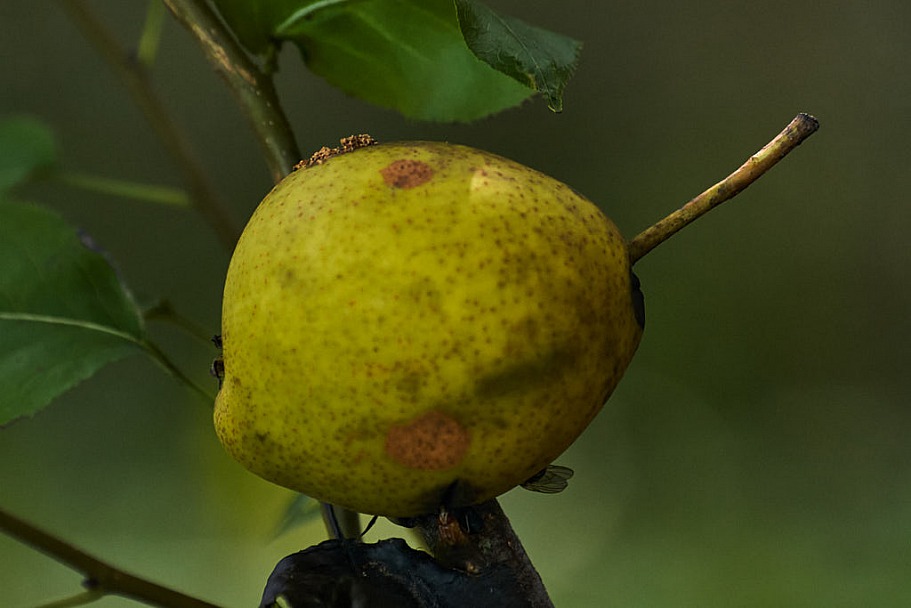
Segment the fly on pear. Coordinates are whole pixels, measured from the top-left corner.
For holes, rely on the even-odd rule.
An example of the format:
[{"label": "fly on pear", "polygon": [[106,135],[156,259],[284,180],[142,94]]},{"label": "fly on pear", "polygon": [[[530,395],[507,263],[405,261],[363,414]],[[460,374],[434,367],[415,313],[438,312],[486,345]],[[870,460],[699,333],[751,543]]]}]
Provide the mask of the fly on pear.
[{"label": "fly on pear", "polygon": [[548,494],[553,494],[561,492],[568,486],[568,480],[574,475],[574,471],[568,467],[552,464],[543,469],[521,484],[521,487],[527,490]]}]

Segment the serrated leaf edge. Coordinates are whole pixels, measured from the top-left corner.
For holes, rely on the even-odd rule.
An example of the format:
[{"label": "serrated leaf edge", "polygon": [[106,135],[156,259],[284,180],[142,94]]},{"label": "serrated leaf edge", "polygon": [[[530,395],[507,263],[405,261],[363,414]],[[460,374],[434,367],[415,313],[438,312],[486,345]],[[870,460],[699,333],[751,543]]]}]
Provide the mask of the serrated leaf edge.
[{"label": "serrated leaf edge", "polygon": [[[520,46],[531,60],[535,69],[530,72],[521,71],[522,79],[516,74],[503,73],[520,83],[545,96],[549,109],[557,113],[562,112],[563,103],[562,98],[566,83],[576,71],[582,48],[582,43],[570,37],[546,30],[515,17],[505,17],[481,3],[470,0],[453,0],[459,21],[460,28],[462,28],[462,10],[483,10],[488,12]],[[533,30],[538,30],[559,36],[573,43],[573,53],[574,61],[561,70],[556,68],[555,62],[550,62],[550,66],[557,71],[564,71],[566,76],[562,84],[555,87],[549,86],[549,82],[545,77],[543,85],[537,81],[535,73],[542,76],[546,76],[545,70],[524,41],[522,37],[518,35],[510,25],[510,21],[518,22]],[[469,49],[481,60],[499,70],[485,59],[477,54],[471,44],[468,44]]]}]

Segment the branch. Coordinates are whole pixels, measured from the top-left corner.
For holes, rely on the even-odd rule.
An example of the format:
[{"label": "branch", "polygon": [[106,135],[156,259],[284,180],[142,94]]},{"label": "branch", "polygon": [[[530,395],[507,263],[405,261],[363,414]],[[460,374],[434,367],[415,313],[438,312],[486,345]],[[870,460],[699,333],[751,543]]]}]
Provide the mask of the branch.
[{"label": "branch", "polygon": [[78,0],[61,0],[64,7],[89,41],[112,68],[124,84],[134,101],[143,113],[181,173],[196,209],[214,231],[223,245],[232,250],[241,230],[233,221],[226,207],[222,204],[189,142],[173,120],[161,99],[154,89],[143,65],[131,54],[125,51],[107,28],[100,22],[86,3]]},{"label": "branch", "polygon": [[754,182],[817,130],[819,126],[818,121],[810,115],[801,113],[791,121],[783,131],[730,175],[694,198],[679,209],[645,230],[631,240],[628,245],[631,266],[658,245],[688,224],[697,219],[712,209],[734,197]]},{"label": "branch", "polygon": [[273,181],[277,182],[287,175],[301,158],[290,124],[279,102],[272,79],[253,62],[219,18],[206,3],[199,0],[163,0],[177,20],[191,33],[218,74],[222,76],[249,118],[263,150]]},{"label": "branch", "polygon": [[533,566],[519,539],[498,502],[494,499],[481,504],[451,512],[444,510],[437,514],[416,518],[415,527],[438,562],[447,567],[472,573],[499,568],[510,571],[513,584],[513,589],[503,588],[497,590],[498,596],[519,599],[522,605],[531,608],[554,608],[539,575]]},{"label": "branch", "polygon": [[220,608],[215,605],[132,575],[116,568],[0,509],[0,529],[10,536],[67,565],[85,575],[84,586],[96,595],[110,594],[124,597],[164,608]]}]

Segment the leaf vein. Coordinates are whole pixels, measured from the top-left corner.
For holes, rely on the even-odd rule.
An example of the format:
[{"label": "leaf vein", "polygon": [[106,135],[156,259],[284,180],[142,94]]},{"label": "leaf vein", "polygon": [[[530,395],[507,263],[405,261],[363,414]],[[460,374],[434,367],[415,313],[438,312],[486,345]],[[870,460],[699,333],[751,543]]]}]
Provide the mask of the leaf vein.
[{"label": "leaf vein", "polygon": [[0,321],[19,321],[59,325],[82,328],[90,331],[94,331],[114,336],[133,343],[144,348],[144,342],[139,338],[127,332],[89,321],[49,315],[43,315],[19,312],[4,312],[0,311]]}]

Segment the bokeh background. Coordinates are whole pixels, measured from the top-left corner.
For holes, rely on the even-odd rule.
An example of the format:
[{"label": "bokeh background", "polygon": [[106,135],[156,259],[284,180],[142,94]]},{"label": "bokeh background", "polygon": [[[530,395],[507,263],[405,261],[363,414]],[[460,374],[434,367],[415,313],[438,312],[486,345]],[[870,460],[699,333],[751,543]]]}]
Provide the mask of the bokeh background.
[{"label": "bokeh background", "polygon": [[[585,41],[583,63],[567,89],[564,114],[552,115],[540,100],[468,126],[418,123],[347,97],[306,72],[292,47],[283,52],[278,85],[303,149],[310,151],[359,131],[382,139],[442,139],[492,150],[553,175],[599,203],[627,235],[631,236],[731,171],[802,110],[818,116],[822,129],[750,190],[654,251],[636,267],[646,294],[649,324],[636,359],[603,413],[559,462],[577,470],[568,491],[552,497],[515,490],[501,500],[559,607],[911,606],[911,345],[909,248],[911,161],[911,3],[895,0],[812,2],[527,2],[501,0],[491,6]],[[274,533],[290,494],[248,474],[224,455],[211,430],[209,408],[142,357],[112,365],[35,417],[0,430],[0,505],[123,568],[229,607],[255,606],[269,571],[281,557],[324,538],[318,521],[277,537]],[[55,3],[0,2],[0,114],[31,113],[54,126],[66,169],[180,187],[178,174],[123,88]],[[229,258],[200,220],[188,212],[79,192],[54,184],[37,184],[19,192],[21,198],[49,205],[89,232],[112,253],[132,288],[144,298],[162,297],[214,334],[219,326],[220,287]],[[185,33],[168,22],[153,78],[240,222],[271,186],[256,143],[237,106]],[[79,575],[0,535],[0,606],[25,608],[78,592]],[[214,351],[166,325],[153,325],[156,338],[202,383]],[[145,12],[145,2],[90,1],[127,44],[136,41]],[[109,597],[97,605],[118,608],[132,603]],[[386,525],[368,539],[400,533]]]}]

